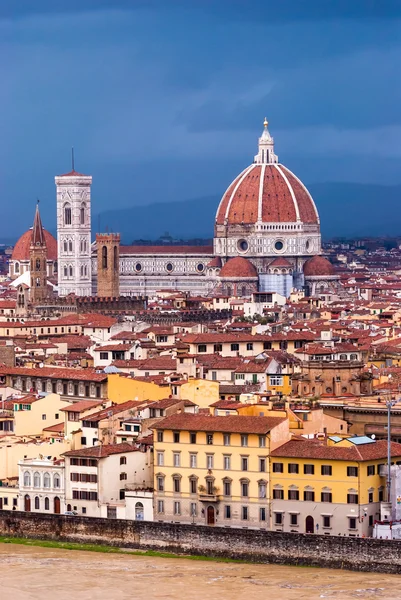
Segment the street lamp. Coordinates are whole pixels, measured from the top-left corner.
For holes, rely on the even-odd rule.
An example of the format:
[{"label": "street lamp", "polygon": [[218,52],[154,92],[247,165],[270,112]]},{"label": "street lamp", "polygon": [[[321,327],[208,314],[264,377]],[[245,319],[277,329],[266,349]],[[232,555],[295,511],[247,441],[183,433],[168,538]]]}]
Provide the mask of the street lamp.
[{"label": "street lamp", "polygon": [[400,397],[397,401],[394,397],[393,399],[386,401],[387,411],[388,411],[387,416],[387,487],[387,502],[391,502],[390,494],[391,492],[391,409],[397,404],[401,401]]}]

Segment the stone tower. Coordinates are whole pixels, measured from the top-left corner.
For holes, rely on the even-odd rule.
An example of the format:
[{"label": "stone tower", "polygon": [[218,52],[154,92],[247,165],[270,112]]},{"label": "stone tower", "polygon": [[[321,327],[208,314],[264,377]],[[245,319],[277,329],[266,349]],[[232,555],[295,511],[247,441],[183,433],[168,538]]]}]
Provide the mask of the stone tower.
[{"label": "stone tower", "polygon": [[120,297],[119,280],[119,260],[120,234],[112,233],[110,234],[96,234],[97,260],[97,296],[102,297]]},{"label": "stone tower", "polygon": [[42,300],[47,296],[47,247],[39,210],[39,204],[37,204],[31,238],[30,247],[30,270],[31,282],[30,299],[33,304],[36,304]]},{"label": "stone tower", "polygon": [[92,296],[91,259],[91,191],[92,177],[77,172],[73,169],[70,173],[55,177],[57,192],[57,233],[58,255],[58,284],[59,296],[65,296],[71,293],[81,296]]}]

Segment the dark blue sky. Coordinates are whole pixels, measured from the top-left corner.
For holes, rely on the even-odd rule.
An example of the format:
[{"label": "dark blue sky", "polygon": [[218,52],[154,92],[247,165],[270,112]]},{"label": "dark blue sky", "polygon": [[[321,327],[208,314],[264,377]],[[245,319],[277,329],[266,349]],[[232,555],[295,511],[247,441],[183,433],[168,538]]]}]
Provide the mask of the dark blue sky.
[{"label": "dark blue sky", "polygon": [[268,118],[280,160],[307,183],[337,181],[389,184],[401,184],[401,2],[389,0],[177,0],[38,0],[21,0],[0,4],[0,59],[2,82],[0,89],[0,186],[2,213],[0,237],[18,235],[32,223],[36,198],[40,198],[45,227],[55,228],[55,200],[54,175],[70,170],[70,147],[75,146],[77,170],[93,175],[93,214],[106,209],[221,194],[236,174],[252,161],[265,114]]}]

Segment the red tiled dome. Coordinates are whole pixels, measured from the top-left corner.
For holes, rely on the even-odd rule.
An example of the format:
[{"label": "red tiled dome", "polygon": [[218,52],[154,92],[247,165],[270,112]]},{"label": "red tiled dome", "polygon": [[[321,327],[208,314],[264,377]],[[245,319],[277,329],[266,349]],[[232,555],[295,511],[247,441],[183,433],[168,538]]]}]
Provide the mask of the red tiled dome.
[{"label": "red tiled dome", "polygon": [[[30,256],[30,248],[32,233],[32,228],[31,228],[23,234],[19,239],[15,245],[11,256],[11,260],[16,261],[29,260]],[[47,257],[49,260],[56,261],[57,259],[57,241],[48,231],[44,229],[44,233],[47,249]]]},{"label": "red tiled dome", "polygon": [[220,278],[257,278],[258,276],[257,271],[254,265],[248,260],[242,257],[236,257],[228,260],[223,267],[220,272]]},{"label": "red tiled dome", "polygon": [[307,189],[296,176],[283,165],[274,163],[267,164],[253,164],[242,172],[232,183],[224,194],[217,211],[216,220],[216,225],[233,224],[254,224],[258,221],[265,223],[294,223],[299,222],[319,225],[319,216],[313,200]]},{"label": "red tiled dome", "polygon": [[207,267],[212,267],[221,268],[222,266],[222,262],[220,257],[214,257],[207,265]]},{"label": "red tiled dome", "polygon": [[308,260],[304,265],[303,270],[305,276],[331,276],[335,275],[335,271],[333,265],[325,258],[321,256],[317,255]]}]

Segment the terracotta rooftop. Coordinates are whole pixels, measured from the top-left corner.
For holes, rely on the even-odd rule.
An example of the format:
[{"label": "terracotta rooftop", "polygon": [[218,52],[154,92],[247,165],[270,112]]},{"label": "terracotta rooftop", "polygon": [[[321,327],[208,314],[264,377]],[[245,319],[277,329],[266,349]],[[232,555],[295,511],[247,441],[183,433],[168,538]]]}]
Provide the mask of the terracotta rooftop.
[{"label": "terracotta rooftop", "polygon": [[237,256],[239,257],[230,258],[225,264],[222,268],[219,275],[222,278],[254,278],[258,276],[257,271],[254,265],[247,259],[243,257]]},{"label": "terracotta rooftop", "polygon": [[0,366],[0,375],[22,376],[37,377],[44,379],[66,379],[78,381],[84,381],[103,382],[107,381],[107,374],[102,373],[98,373],[94,370],[90,369],[74,368],[54,368],[50,367],[36,368]]},{"label": "terracotta rooftop", "polygon": [[213,432],[247,433],[252,434],[265,434],[278,425],[282,423],[285,419],[273,417],[245,416],[209,416],[186,414],[181,413],[166,418],[152,427],[155,429],[164,429],[181,430]]},{"label": "terracotta rooftop", "polygon": [[[329,446],[324,442],[298,439],[290,441],[271,452],[271,457],[283,457],[334,460],[365,461],[383,459],[387,458],[387,441],[383,440],[379,440],[373,443],[355,445],[347,447],[337,445]],[[391,446],[391,456],[396,457],[401,457],[401,444],[392,441]]]},{"label": "terracotta rooftop", "polygon": [[96,458],[104,458],[116,454],[122,454],[139,451],[137,447],[132,444],[126,443],[117,444],[101,445],[85,448],[78,450],[74,450],[68,451],[62,454],[62,456],[69,457]]},{"label": "terracotta rooftop", "polygon": [[[31,228],[20,237],[15,245],[11,256],[11,260],[16,261],[28,261],[30,258],[30,247],[32,238],[33,228]],[[57,260],[57,240],[47,230],[43,229],[44,237],[47,249],[47,259],[53,261]]]},{"label": "terracotta rooftop", "polygon": [[[285,222],[296,223],[298,214],[302,223],[319,224],[319,218],[311,196],[303,184],[283,165],[268,164],[264,165],[252,164],[235,179],[224,194],[219,206],[216,217],[217,225],[226,223],[231,224],[255,223],[259,220],[266,223],[281,223]],[[259,181],[263,175],[263,182]]]}]

